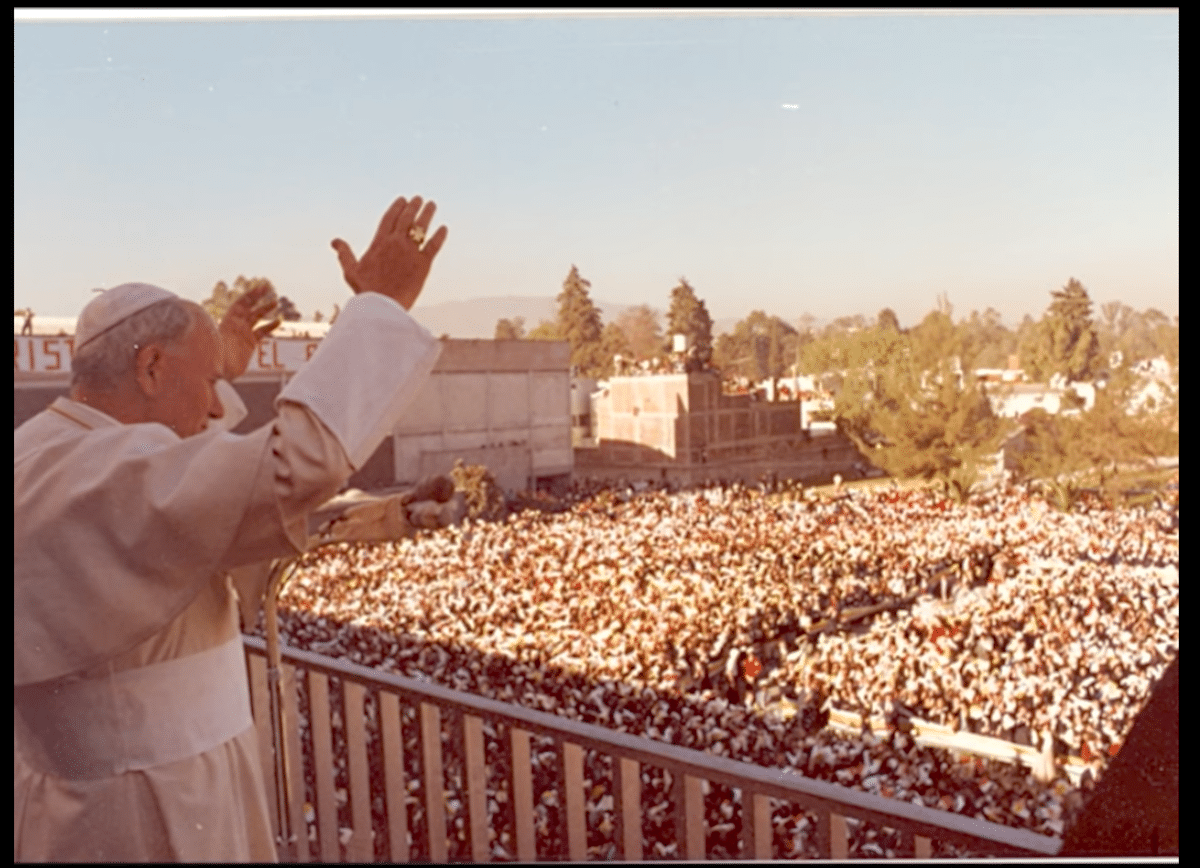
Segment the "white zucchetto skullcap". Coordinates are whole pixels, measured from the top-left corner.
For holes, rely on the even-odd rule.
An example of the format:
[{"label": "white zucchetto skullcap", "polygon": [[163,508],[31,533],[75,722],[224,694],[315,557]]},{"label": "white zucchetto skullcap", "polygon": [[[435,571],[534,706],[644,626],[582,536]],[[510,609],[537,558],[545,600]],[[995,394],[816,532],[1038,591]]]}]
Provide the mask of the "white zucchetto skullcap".
[{"label": "white zucchetto skullcap", "polygon": [[159,287],[143,283],[126,283],[104,291],[87,305],[79,317],[76,326],[74,347],[76,351],[85,344],[137,313],[160,301],[179,298],[177,295]]}]

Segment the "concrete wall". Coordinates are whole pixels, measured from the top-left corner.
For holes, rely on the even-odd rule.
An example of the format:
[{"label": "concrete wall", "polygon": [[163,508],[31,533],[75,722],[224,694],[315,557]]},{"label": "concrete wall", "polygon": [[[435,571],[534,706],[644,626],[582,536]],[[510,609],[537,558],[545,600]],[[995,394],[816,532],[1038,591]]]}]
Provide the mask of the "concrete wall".
[{"label": "concrete wall", "polygon": [[392,438],[394,471],[397,482],[410,482],[429,474],[447,472],[460,457],[468,464],[486,464],[502,487],[519,491],[540,478],[570,475],[573,464],[570,409],[570,347],[566,342],[466,340],[448,340],[440,361]]}]

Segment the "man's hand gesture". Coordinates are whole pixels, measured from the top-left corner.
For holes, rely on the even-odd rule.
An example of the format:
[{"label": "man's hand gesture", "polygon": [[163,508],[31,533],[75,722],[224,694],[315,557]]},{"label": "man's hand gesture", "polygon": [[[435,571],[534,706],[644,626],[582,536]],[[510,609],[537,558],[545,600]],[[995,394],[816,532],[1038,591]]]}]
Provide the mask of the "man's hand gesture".
[{"label": "man's hand gesture", "polygon": [[254,324],[277,307],[278,301],[270,284],[265,281],[246,292],[232,303],[221,320],[219,330],[222,340],[224,379],[231,382],[244,373],[259,342],[278,326],[281,320],[277,317],[265,325],[254,329]]},{"label": "man's hand gesture", "polygon": [[337,237],[330,245],[335,249],[346,281],[355,293],[378,292],[392,298],[408,311],[414,304],[422,289],[434,259],[447,237],[447,229],[443,225],[430,237],[425,237],[437,206],[432,201],[422,204],[422,199],[418,196],[410,200],[398,198],[384,215],[372,243],[361,259],[357,259],[346,242]]}]

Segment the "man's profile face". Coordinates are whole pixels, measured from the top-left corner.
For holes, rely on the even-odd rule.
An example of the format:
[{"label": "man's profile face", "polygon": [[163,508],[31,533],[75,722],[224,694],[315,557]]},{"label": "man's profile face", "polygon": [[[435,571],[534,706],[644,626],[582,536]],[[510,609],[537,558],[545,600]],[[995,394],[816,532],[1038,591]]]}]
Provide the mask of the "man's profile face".
[{"label": "man's profile face", "polygon": [[225,413],[215,391],[216,382],[222,375],[221,341],[215,326],[208,314],[194,311],[192,324],[179,341],[164,347],[163,370],[167,386],[157,397],[154,407],[155,420],[167,425],[181,437],[190,437],[204,430],[210,418],[221,418]]}]

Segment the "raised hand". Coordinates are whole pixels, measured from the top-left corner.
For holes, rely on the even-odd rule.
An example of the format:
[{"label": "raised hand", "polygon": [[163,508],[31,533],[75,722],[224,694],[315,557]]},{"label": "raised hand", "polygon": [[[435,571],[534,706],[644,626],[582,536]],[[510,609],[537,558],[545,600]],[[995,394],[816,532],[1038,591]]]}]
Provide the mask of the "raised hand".
[{"label": "raised hand", "polygon": [[355,293],[378,292],[394,299],[407,310],[414,304],[422,289],[434,259],[447,237],[447,229],[443,225],[430,237],[425,237],[437,206],[431,201],[423,204],[420,196],[410,199],[398,198],[384,215],[371,245],[360,259],[356,258],[348,244],[339,237],[330,242],[337,254],[344,278]]},{"label": "raised hand", "polygon": [[224,379],[231,381],[243,374],[258,343],[280,324],[281,320],[278,316],[265,325],[255,328],[254,324],[277,307],[278,301],[270,284],[265,281],[246,292],[232,303],[220,321],[219,330],[222,340]]}]

